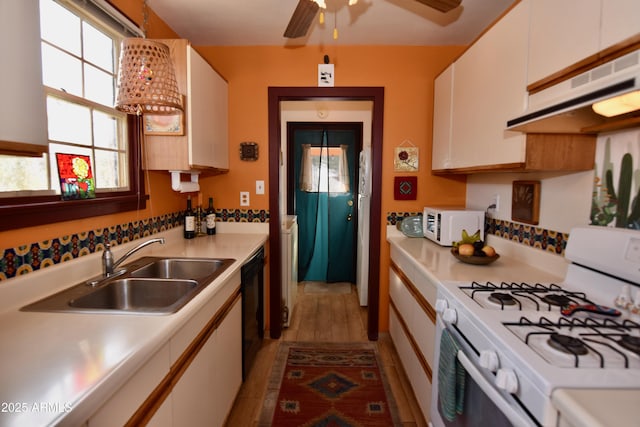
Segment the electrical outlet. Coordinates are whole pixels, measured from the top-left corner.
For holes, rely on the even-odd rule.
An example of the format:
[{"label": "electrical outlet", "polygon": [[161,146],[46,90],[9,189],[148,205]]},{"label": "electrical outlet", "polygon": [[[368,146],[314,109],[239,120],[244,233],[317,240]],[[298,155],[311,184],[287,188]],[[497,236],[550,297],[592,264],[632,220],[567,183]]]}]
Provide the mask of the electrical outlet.
[{"label": "electrical outlet", "polygon": [[256,194],[259,195],[264,195],[265,191],[264,185],[264,181],[262,180],[257,180],[256,183]]},{"label": "electrical outlet", "polygon": [[250,204],[250,194],[249,192],[243,191],[244,192],[240,192],[240,206],[249,206]]},{"label": "electrical outlet", "polygon": [[499,194],[494,194],[489,205],[489,206],[493,206],[493,211],[494,213],[499,211],[500,209],[500,198]]}]

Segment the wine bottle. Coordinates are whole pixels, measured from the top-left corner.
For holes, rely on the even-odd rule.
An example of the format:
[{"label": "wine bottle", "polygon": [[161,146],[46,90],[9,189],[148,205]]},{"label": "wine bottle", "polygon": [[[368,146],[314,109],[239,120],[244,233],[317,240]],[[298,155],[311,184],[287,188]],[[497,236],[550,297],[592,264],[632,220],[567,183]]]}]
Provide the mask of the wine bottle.
[{"label": "wine bottle", "polygon": [[187,208],[185,212],[184,219],[184,239],[193,239],[195,236],[195,214],[192,208],[191,196],[188,196],[187,203]]},{"label": "wine bottle", "polygon": [[206,233],[209,235],[216,235],[216,216],[213,204],[213,198],[209,196],[209,204],[208,208],[206,212]]}]

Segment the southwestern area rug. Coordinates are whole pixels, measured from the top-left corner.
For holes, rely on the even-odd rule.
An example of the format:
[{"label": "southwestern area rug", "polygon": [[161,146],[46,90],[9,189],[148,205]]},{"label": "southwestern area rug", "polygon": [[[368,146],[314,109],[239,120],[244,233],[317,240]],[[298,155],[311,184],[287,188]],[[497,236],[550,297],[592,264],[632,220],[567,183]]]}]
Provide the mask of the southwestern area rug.
[{"label": "southwestern area rug", "polygon": [[272,372],[260,419],[260,426],[351,427],[400,426],[397,409],[390,388],[380,364],[378,352],[374,343],[309,343],[281,342]]}]

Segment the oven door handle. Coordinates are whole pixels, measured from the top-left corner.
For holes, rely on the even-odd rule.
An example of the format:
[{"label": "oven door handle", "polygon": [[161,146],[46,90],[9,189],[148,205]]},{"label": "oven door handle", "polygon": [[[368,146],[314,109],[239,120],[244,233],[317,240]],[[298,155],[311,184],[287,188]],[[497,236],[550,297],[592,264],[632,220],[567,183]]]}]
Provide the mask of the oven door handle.
[{"label": "oven door handle", "polygon": [[531,427],[532,423],[519,413],[508,403],[504,399],[504,398],[486,378],[471,360],[466,355],[463,350],[458,350],[457,357],[469,375],[473,378],[476,383],[490,399],[514,425],[514,426]]}]

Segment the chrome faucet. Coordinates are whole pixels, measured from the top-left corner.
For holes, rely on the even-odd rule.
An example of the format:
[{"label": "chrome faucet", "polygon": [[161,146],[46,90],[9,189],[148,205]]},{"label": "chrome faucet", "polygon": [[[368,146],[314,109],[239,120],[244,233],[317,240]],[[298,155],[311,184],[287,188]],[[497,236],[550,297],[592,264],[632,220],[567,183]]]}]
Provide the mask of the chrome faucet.
[{"label": "chrome faucet", "polygon": [[125,260],[139,250],[151,244],[156,243],[165,244],[165,238],[155,238],[144,242],[135,247],[123,255],[119,260],[115,261],[112,253],[110,250],[110,244],[105,242],[105,249],[102,256],[103,273],[103,277],[109,277],[113,275],[116,268],[119,265]]}]

